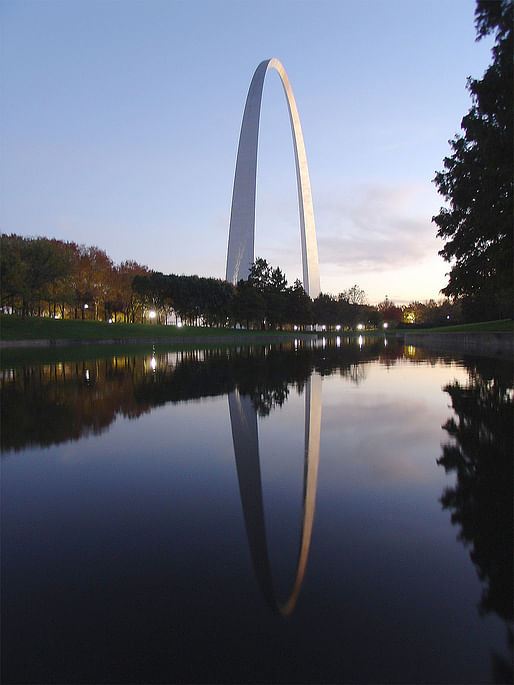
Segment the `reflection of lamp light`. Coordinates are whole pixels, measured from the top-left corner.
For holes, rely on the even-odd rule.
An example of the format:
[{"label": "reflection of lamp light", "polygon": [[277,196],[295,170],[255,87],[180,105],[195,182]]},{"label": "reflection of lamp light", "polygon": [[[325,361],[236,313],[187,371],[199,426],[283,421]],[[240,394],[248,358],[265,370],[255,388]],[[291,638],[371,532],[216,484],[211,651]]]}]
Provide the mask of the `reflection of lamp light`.
[{"label": "reflection of lamp light", "polygon": [[151,368],[155,371],[156,367],[156,360],[154,356],[152,356],[150,363]]},{"label": "reflection of lamp light", "polygon": [[364,341],[362,336],[361,334],[358,338],[358,342],[360,349],[363,345]]}]

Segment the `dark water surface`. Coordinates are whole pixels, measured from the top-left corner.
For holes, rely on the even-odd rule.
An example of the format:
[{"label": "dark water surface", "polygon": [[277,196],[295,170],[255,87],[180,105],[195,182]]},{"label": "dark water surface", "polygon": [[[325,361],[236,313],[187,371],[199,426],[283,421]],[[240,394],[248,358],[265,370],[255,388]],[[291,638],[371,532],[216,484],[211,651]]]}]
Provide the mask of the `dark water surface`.
[{"label": "dark water surface", "polygon": [[2,376],[2,680],[7,683],[466,683],[509,682],[512,653],[512,364],[501,360],[451,357],[361,338],[361,342],[320,341],[318,347],[291,346],[131,353],[94,360],[10,365],[4,356]]}]

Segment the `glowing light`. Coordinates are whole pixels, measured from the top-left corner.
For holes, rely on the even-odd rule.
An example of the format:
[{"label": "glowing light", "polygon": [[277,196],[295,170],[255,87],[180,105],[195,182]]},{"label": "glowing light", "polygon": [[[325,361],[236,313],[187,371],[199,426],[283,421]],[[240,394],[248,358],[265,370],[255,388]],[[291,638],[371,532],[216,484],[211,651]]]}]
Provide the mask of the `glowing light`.
[{"label": "glowing light", "polygon": [[364,344],[364,340],[361,334],[358,338],[358,343],[360,348],[362,348],[363,344]]},{"label": "glowing light", "polygon": [[183,322],[177,322],[177,328],[181,328],[183,324],[181,323]]},{"label": "glowing light", "polygon": [[86,369],[85,372],[85,380],[89,381],[90,379],[90,374],[88,369]]},{"label": "glowing light", "polygon": [[383,324],[383,328],[386,329],[388,328],[388,322],[384,322]]},{"label": "glowing light", "polygon": [[150,310],[148,315],[150,319],[155,319],[156,317],[156,312],[154,310]]},{"label": "glowing light", "polygon": [[337,325],[336,326],[336,331],[340,331],[341,329],[341,325],[339,324]]},{"label": "glowing light", "polygon": [[295,330],[293,331],[297,331],[298,330],[298,326],[296,325],[295,324],[293,328]]},{"label": "glowing light", "polygon": [[90,306],[86,303],[83,308],[87,310],[89,307]]},{"label": "glowing light", "polygon": [[150,363],[151,368],[155,371],[156,367],[156,361],[155,357],[152,357]]},{"label": "glowing light", "polygon": [[336,339],[336,346],[339,347],[341,346],[341,340],[340,336],[337,336]]},{"label": "glowing light", "polygon": [[362,323],[360,323],[357,325],[357,329],[359,330],[363,330],[364,326]]},{"label": "glowing light", "polygon": [[109,317],[108,323],[111,324],[112,323],[112,319],[110,318]]}]

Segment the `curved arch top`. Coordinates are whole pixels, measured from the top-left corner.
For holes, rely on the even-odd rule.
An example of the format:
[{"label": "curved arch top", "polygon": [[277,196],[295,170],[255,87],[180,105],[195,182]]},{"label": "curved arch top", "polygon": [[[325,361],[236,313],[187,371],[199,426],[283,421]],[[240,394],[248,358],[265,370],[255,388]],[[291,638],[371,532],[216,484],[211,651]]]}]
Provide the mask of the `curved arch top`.
[{"label": "curved arch top", "polygon": [[262,92],[266,73],[270,69],[275,69],[280,76],[287,101],[292,133],[295,159],[299,206],[304,289],[311,298],[317,297],[320,292],[319,264],[311,190],[304,141],[297,108],[292,89],[284,67],[278,59],[274,58],[261,62],[254,73],[249,89],[245,106],[239,141],[233,191],[227,257],[226,280],[235,284],[239,280],[247,277],[254,258],[256,178],[258,138]]}]

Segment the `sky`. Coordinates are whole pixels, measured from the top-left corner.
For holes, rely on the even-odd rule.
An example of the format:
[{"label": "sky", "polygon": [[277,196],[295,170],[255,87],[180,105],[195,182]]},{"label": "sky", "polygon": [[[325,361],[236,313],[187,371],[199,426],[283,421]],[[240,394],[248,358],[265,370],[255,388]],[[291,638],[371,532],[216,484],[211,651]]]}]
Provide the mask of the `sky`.
[{"label": "sky", "polygon": [[[129,258],[161,272],[224,278],[232,191],[239,133],[246,96],[254,70],[262,60],[277,57],[286,68],[297,103],[307,152],[317,233],[322,291],[335,295],[357,283],[372,304],[388,298],[398,304],[439,297],[450,266],[437,255],[443,245],[431,220],[444,202],[432,181],[471,103],[466,87],[467,77],[481,78],[491,59],[492,40],[475,41],[474,0],[123,0],[0,0],[0,123],[1,127],[0,224],[1,232],[56,238],[101,248],[118,264]],[[266,77],[262,102],[258,165],[255,252],[284,271],[290,285],[302,274],[294,155],[286,102],[278,74],[271,70]]]}]

